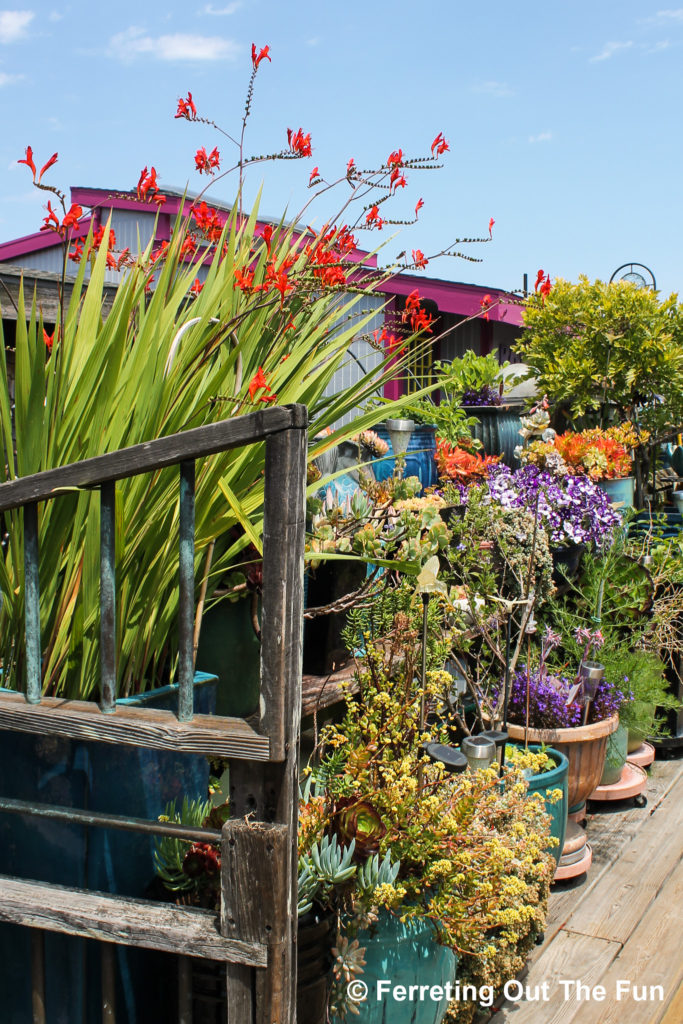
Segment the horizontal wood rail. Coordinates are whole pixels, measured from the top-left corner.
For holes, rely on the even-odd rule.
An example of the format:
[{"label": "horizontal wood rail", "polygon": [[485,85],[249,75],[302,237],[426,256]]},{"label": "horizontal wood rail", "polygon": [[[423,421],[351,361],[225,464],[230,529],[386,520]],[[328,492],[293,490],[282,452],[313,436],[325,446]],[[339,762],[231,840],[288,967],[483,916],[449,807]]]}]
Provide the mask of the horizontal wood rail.
[{"label": "horizontal wood rail", "polygon": [[58,698],[43,698],[39,704],[28,704],[23,694],[5,692],[0,700],[0,727],[16,731],[172,751],[199,754],[215,757],[266,761],[270,759],[270,739],[258,733],[242,719],[196,714],[190,722],[180,722],[174,712],[117,705],[115,714],[103,714],[98,705],[90,702],[70,701]]},{"label": "horizontal wood rail", "polygon": [[160,950],[166,952],[262,968],[267,966],[268,958],[267,946],[262,943],[238,940],[222,936],[218,930],[216,914],[210,911],[48,884],[0,875],[0,921],[107,942]]},{"label": "horizontal wood rail", "polygon": [[306,428],[305,406],[282,406],[219,422],[139,444],[117,451],[0,484],[0,512],[27,503],[55,498],[62,491],[74,488],[86,488],[175,465],[183,461],[202,457],[265,440],[269,436],[293,427]]}]

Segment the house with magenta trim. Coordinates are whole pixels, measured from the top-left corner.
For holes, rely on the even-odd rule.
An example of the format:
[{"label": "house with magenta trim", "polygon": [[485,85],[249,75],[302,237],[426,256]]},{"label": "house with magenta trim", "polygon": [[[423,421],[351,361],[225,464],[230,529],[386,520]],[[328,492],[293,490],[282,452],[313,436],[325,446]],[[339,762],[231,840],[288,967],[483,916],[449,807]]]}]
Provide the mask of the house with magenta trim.
[{"label": "house with magenta trim", "polygon": [[[514,344],[522,330],[522,309],[514,297],[500,289],[443,280],[418,273],[396,273],[374,294],[360,297],[364,312],[373,314],[369,324],[353,344],[352,357],[339,371],[331,387],[331,393],[352,383],[383,357],[371,340],[374,331],[379,338],[384,328],[388,334],[400,332],[406,300],[417,287],[421,305],[434,322],[432,326],[433,344],[417,355],[407,378],[391,380],[385,387],[386,398],[397,398],[406,388],[413,390],[430,382],[434,360],[450,360],[471,349],[482,355],[497,349],[501,361],[515,361]],[[114,191],[100,188],[72,187],[70,201],[86,211],[71,234],[72,243],[85,240],[92,226],[93,232],[110,222],[116,237],[116,250],[136,254],[152,242],[154,248],[169,240],[176,216],[189,214],[195,198],[179,191],[165,189],[166,203],[159,209],[133,191]],[[0,244],[0,302],[6,346],[11,359],[17,313],[19,285],[22,279],[27,306],[35,295],[46,328],[51,332],[56,319],[58,293],[62,277],[63,249],[60,237],[53,231],[42,230]],[[125,270],[106,271],[104,316]],[[350,257],[370,269],[377,266],[377,257],[358,249]],[[68,263],[65,290],[67,298],[77,265]],[[213,203],[219,214],[228,214],[231,208]],[[197,272],[201,280],[206,270],[200,266]]]}]

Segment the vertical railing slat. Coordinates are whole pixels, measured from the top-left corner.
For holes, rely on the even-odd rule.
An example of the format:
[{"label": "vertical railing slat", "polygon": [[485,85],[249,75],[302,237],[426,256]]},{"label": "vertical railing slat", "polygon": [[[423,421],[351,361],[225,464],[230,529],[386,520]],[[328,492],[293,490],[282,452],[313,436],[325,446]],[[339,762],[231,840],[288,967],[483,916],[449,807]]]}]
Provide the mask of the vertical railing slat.
[{"label": "vertical railing slat", "polygon": [[41,668],[40,600],[39,577],[38,525],[37,503],[32,502],[24,506],[24,564],[25,586],[25,628],[26,650],[26,698],[29,703],[35,704],[40,702],[42,690]]},{"label": "vertical railing slat", "polygon": [[31,934],[31,983],[32,1005],[32,1024],[46,1024],[45,993],[45,949],[44,944],[45,932],[39,929],[32,929]]},{"label": "vertical railing slat", "polygon": [[114,712],[116,697],[116,625],[115,602],[115,481],[109,481],[101,485],[100,492],[100,638],[101,710],[106,713]]},{"label": "vertical railing slat", "polygon": [[190,721],[193,715],[193,674],[194,612],[194,540],[195,518],[195,461],[191,460],[180,463],[180,505],[179,526],[180,542],[179,565],[179,696],[178,717],[180,721]]}]

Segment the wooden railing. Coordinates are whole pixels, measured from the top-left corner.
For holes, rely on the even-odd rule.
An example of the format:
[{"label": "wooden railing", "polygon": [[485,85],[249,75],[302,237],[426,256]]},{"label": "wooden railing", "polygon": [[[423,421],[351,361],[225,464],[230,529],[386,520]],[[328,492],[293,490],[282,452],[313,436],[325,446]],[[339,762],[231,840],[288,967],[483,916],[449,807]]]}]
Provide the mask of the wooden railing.
[{"label": "wooden railing", "polygon": [[[203,957],[227,963],[227,1021],[231,1024],[294,1024],[296,1016],[296,913],[298,770],[307,410],[304,406],[275,408],[206,426],[0,485],[0,511],[24,507],[27,692],[0,695],[0,728],[205,755],[230,759],[231,819],[219,831],[0,798],[0,810],[78,822],[96,827],[120,828],[221,843],[221,914],[0,875],[0,920],[115,943],[164,950],[185,957]],[[258,720],[253,726],[241,719],[193,714],[194,524],[194,460],[265,440],[265,469],[260,697]],[[179,671],[178,713],[116,705],[115,481],[175,465],[180,466]],[[57,500],[65,488],[99,488],[101,496],[100,622],[101,703],[42,697],[39,604],[38,502]],[[41,930],[33,936],[34,1022],[41,1024],[40,1007],[44,1002]],[[192,1021],[186,959],[180,960],[180,1022]],[[103,947],[103,979],[112,973],[108,946]]]}]

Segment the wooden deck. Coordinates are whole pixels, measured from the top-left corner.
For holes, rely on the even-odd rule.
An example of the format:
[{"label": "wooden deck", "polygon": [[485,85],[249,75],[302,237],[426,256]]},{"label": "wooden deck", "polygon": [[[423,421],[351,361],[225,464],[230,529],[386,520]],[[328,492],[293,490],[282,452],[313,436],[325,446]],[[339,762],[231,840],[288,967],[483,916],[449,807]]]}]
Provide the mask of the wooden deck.
[{"label": "wooden deck", "polygon": [[[506,1001],[492,1019],[499,1024],[671,1024],[683,1023],[683,761],[660,761],[650,767],[646,808],[636,808],[630,800],[614,805],[590,805],[587,832],[593,851],[593,864],[587,875],[575,880],[556,884],[552,889],[544,944],[534,951],[527,974],[519,982],[525,988],[518,1002]],[[577,982],[586,987],[577,992]]]}]

